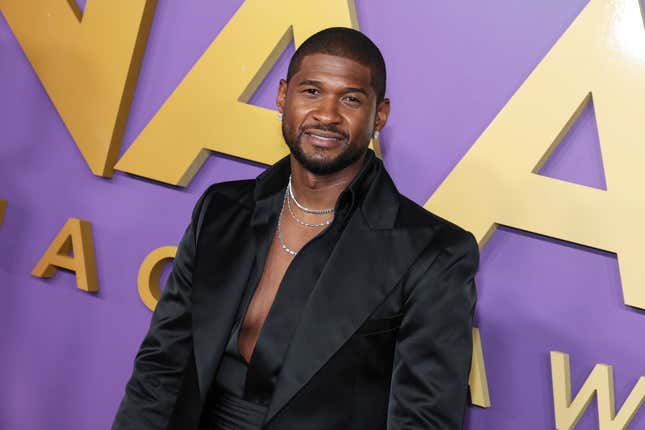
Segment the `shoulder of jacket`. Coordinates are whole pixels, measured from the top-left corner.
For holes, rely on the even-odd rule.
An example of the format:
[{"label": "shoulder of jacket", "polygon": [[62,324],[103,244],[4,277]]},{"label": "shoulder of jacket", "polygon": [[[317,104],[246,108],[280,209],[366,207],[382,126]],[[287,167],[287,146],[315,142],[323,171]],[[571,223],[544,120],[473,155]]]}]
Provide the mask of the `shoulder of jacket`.
[{"label": "shoulder of jacket", "polygon": [[214,204],[219,205],[236,204],[244,207],[251,208],[254,202],[253,198],[255,186],[255,179],[243,180],[221,182],[210,185],[202,194],[195,205],[192,215],[192,221],[195,231],[195,243],[197,243],[203,223],[209,208]]},{"label": "shoulder of jacket", "polygon": [[210,200],[214,197],[220,197],[243,204],[246,203],[249,198],[253,201],[253,195],[255,188],[256,179],[247,179],[243,180],[228,181],[211,184],[203,194],[202,198]]},{"label": "shoulder of jacket", "polygon": [[255,180],[243,180],[215,183],[209,186],[201,195],[194,206],[192,216],[193,222],[197,222],[200,225],[208,208],[212,205],[214,201],[218,204],[222,204],[222,198],[225,202],[232,203],[236,203],[245,206],[249,206],[253,201],[253,193],[255,185]]},{"label": "shoulder of jacket", "polygon": [[[410,230],[427,228],[432,230],[425,245],[412,267],[410,277],[412,289],[420,288],[432,290],[443,284],[434,282],[426,283],[418,281],[427,275],[434,273],[439,273],[445,270],[453,270],[459,260],[463,263],[457,270],[474,275],[477,271],[479,266],[479,247],[476,239],[472,233],[454,223],[443,218],[427,210],[404,196],[401,196],[399,214],[401,221],[406,223]],[[405,297],[410,297],[412,290],[406,292]]]},{"label": "shoulder of jacket", "polygon": [[435,233],[432,240],[437,245],[444,247],[471,245],[476,243],[474,236],[468,231],[458,225],[439,216],[421,206],[403,195],[399,194],[400,198],[399,218],[398,223],[409,228],[431,228]]}]

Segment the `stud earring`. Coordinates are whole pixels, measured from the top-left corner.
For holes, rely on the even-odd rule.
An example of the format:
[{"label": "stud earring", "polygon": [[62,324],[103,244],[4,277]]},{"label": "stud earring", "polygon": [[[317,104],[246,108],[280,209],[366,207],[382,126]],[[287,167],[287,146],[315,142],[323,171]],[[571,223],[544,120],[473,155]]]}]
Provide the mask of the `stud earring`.
[{"label": "stud earring", "polygon": [[282,113],[278,113],[277,117],[279,121],[282,121],[283,119],[283,115]]},{"label": "stud earring", "polygon": [[377,140],[379,137],[379,133],[380,135],[379,131],[374,131],[373,135],[373,139]]}]

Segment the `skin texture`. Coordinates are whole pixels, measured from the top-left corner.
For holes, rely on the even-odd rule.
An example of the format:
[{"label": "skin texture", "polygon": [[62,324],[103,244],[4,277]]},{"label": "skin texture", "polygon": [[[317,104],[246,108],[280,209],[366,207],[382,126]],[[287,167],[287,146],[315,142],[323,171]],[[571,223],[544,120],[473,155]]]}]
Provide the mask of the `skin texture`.
[{"label": "skin texture", "polygon": [[[305,206],[314,209],[334,207],[338,197],[360,170],[373,132],[382,129],[387,120],[390,104],[388,98],[377,103],[377,95],[370,84],[371,74],[369,67],[347,58],[324,54],[312,54],[303,58],[300,67],[289,82],[281,80],[278,91],[277,106],[283,117],[282,129],[284,138],[291,151],[292,186],[296,198]],[[259,284],[250,302],[240,331],[239,348],[243,357],[249,362],[262,327],[272,305],[285,272],[294,257],[283,251],[276,234],[273,239]],[[306,227],[296,222],[285,209],[280,226],[283,238],[288,247],[296,252],[326,227]],[[334,214],[318,215],[306,213],[292,203],[291,207],[298,218],[309,223],[319,223],[332,218]]]}]

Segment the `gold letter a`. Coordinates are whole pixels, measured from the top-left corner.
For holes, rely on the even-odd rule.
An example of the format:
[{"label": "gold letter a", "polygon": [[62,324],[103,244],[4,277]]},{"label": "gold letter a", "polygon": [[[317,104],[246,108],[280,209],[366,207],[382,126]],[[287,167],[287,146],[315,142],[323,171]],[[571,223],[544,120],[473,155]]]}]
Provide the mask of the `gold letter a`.
[{"label": "gold letter a", "polygon": [[[640,0],[592,0],[485,131],[427,203],[426,207],[472,231],[482,245],[499,224],[617,253],[625,304],[645,310],[645,268],[642,248],[645,241],[645,195],[642,188],[645,183],[645,144],[645,30]],[[558,145],[592,93],[607,181],[607,191],[565,182],[535,174],[552,151]]]},{"label": "gold letter a", "polygon": [[292,37],[297,45],[317,31],[333,26],[356,27],[355,13],[352,0],[328,0],[324,1],[302,0],[247,0],[241,7],[117,164],[116,169],[174,185],[186,186],[208,156],[208,150],[215,151],[267,164],[271,164],[288,153],[280,132],[280,124],[274,111],[250,105],[246,103]]}]

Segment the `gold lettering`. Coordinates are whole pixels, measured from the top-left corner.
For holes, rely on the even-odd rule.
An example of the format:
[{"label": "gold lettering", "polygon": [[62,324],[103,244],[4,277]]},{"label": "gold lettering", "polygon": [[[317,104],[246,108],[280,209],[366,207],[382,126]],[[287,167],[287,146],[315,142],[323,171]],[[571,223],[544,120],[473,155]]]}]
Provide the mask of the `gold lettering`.
[{"label": "gold lettering", "polygon": [[614,385],[612,365],[596,364],[573,401],[571,397],[571,387],[570,360],[569,355],[561,352],[551,351],[550,356],[551,363],[556,429],[561,430],[570,430],[574,428],[596,393],[597,397],[599,425],[600,430],[625,430],[645,400],[645,377],[641,377],[623,404],[618,414],[615,414]]},{"label": "gold lettering", "polygon": [[[428,201],[425,207],[473,231],[482,247],[499,224],[617,253],[625,304],[645,310],[645,267],[641,262],[645,231],[640,226],[645,218],[645,198],[641,189],[645,181],[645,145],[641,144],[645,131],[645,79],[645,30],[640,0],[591,0],[590,2]],[[607,184],[606,191],[541,176],[536,173],[548,156],[559,143],[590,98],[593,94]]]},{"label": "gold lettering", "polygon": [[75,272],[78,289],[94,293],[99,291],[93,240],[91,228],[91,224],[87,221],[75,218],[70,218],[59,232],[32,271],[33,276],[44,278],[52,278],[59,268]]},{"label": "gold lettering", "polygon": [[93,174],[111,177],[118,153],[153,13],[156,0],[89,0],[82,16],[74,0],[0,0],[0,10],[6,19]]},{"label": "gold lettering", "polygon": [[140,267],[138,275],[138,289],[140,297],[143,302],[150,310],[154,311],[161,294],[160,281],[161,275],[165,265],[173,260],[176,254],[177,246],[165,246],[156,249],[147,255]]},{"label": "gold lettering", "polygon": [[478,328],[473,328],[472,330],[473,348],[471,369],[469,377],[469,386],[471,398],[471,403],[474,405],[486,408],[491,406],[484,358],[480,333]]},{"label": "gold lettering", "polygon": [[326,27],[335,26],[357,27],[353,0],[330,0],[323,2],[308,0],[246,0],[174,92],[116,165],[116,169],[170,184],[186,186],[208,156],[210,150],[270,165],[288,153],[282,139],[280,125],[275,111],[247,104],[249,99],[292,38],[298,45],[312,34]]}]

